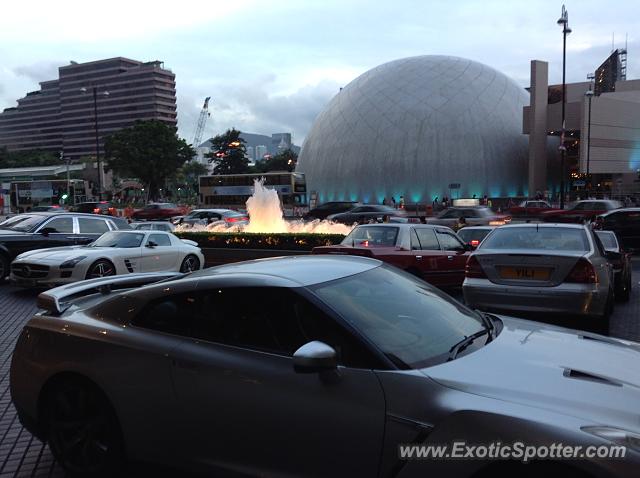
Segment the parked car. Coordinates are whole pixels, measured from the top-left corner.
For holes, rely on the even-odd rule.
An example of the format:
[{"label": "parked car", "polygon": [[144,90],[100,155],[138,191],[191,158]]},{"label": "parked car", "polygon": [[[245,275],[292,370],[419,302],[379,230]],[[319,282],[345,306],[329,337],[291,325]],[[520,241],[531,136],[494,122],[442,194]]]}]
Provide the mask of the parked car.
[{"label": "parked car", "polygon": [[590,220],[606,212],[621,208],[622,204],[618,201],[610,200],[584,200],[575,202],[569,209],[560,209],[541,213],[540,217],[544,222],[567,223],[578,223]]},{"label": "parked car", "polygon": [[64,212],[55,213],[45,212],[37,212],[13,216],[0,223],[0,279],[8,276],[10,269],[10,264],[17,255],[30,250],[72,245],[79,245],[91,243],[105,232],[117,230],[129,230],[130,226],[124,218],[115,217],[97,216],[93,214],[70,213]]},{"label": "parked car", "polygon": [[478,225],[502,225],[511,221],[511,216],[495,213],[490,207],[451,207],[442,211],[439,215],[434,218],[427,218],[427,224],[443,225],[452,228],[456,226],[460,218],[464,218],[467,225],[473,226]]},{"label": "parked car", "polygon": [[608,332],[609,318],[614,302],[613,270],[607,254],[588,226],[573,224],[519,224],[500,227],[489,234],[469,257],[466,267],[466,277],[463,284],[464,301],[471,307],[486,310],[573,314],[593,319],[588,325],[597,327]]},{"label": "parked car", "polygon": [[[10,374],[10,394],[21,423],[39,439],[46,440],[58,464],[76,475],[92,473],[117,477],[125,459],[190,469],[217,476],[220,469],[253,476],[333,476],[464,477],[501,476],[516,469],[519,477],[548,476],[633,477],[640,466],[638,399],[640,344],[472,310],[422,281],[378,260],[359,257],[305,256],[236,263],[175,277],[168,273],[132,274],[71,284],[42,293],[37,300],[42,310],[27,323],[14,346]],[[585,454],[584,458],[564,461],[545,460],[524,464],[517,460],[478,460],[398,459],[400,444],[453,445],[461,440],[469,444],[577,445],[583,448],[620,444],[627,449],[623,459],[599,458],[600,453]]]},{"label": "parked car", "polygon": [[513,217],[537,217],[544,212],[558,210],[558,209],[551,206],[547,201],[541,200],[532,200],[523,201],[517,206],[510,207],[504,211]]},{"label": "parked car", "polygon": [[117,209],[108,202],[106,201],[99,201],[95,202],[85,202],[76,204],[73,208],[73,212],[87,213],[117,216]]},{"label": "parked car", "polygon": [[623,248],[628,251],[640,250],[640,208],[624,208],[608,212],[601,215],[602,221],[602,229],[614,231]]},{"label": "parked car", "polygon": [[326,217],[327,220],[349,225],[378,222],[383,222],[387,216],[387,218],[399,216],[403,217],[406,215],[404,210],[400,209],[396,209],[389,206],[371,204],[373,205],[364,205],[356,207],[346,212],[333,214]]},{"label": "parked car", "polygon": [[194,241],[182,240],[172,234],[159,231],[111,231],[105,233],[89,245],[60,247],[52,249],[44,249],[29,251],[18,255],[11,265],[10,281],[16,285],[26,287],[51,286],[100,277],[138,272],[174,271],[189,272],[200,269],[204,264],[204,256]]},{"label": "parked car", "polygon": [[496,226],[465,226],[457,231],[457,235],[462,239],[464,243],[471,247],[473,249],[477,248],[482,241]]},{"label": "parked car", "polygon": [[602,243],[605,251],[610,252],[610,261],[613,267],[615,290],[615,298],[626,302],[629,300],[632,287],[632,272],[631,253],[625,250],[621,247],[616,234],[612,231],[596,230],[596,234]]},{"label": "parked car", "polygon": [[464,279],[464,271],[469,249],[455,233],[448,227],[417,224],[373,224],[356,226],[344,239],[340,245],[315,247],[312,251],[313,254],[326,254],[355,255],[375,258],[391,264],[415,275],[434,285],[441,287],[460,287]]},{"label": "parked car", "polygon": [[303,216],[303,219],[308,220],[325,220],[328,216],[349,211],[360,205],[358,202],[352,201],[331,201],[320,205],[312,209]]},{"label": "parked car", "polygon": [[198,225],[223,224],[229,227],[241,225],[246,225],[250,222],[248,215],[240,213],[236,211],[228,209],[195,209],[185,216],[179,216],[172,218],[173,224],[189,226]]},{"label": "parked car", "polygon": [[135,222],[130,224],[132,229],[137,230],[153,230],[169,232],[174,232],[175,226],[171,222],[163,221],[146,221],[144,222]]},{"label": "parked car", "polygon": [[172,203],[150,203],[141,209],[134,211],[131,217],[134,221],[137,220],[170,220],[172,217],[182,215],[182,210]]}]

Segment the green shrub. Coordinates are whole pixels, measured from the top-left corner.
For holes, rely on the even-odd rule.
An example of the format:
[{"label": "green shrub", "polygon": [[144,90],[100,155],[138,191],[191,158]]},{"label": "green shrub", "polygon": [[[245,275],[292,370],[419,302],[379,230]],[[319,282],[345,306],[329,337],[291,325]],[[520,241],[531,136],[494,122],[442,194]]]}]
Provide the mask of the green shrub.
[{"label": "green shrub", "polygon": [[227,248],[250,249],[291,250],[299,250],[310,251],[313,247],[337,244],[341,242],[345,236],[340,234],[283,233],[243,233],[209,232],[202,231],[196,232],[183,231],[175,233],[178,237],[195,241],[202,248]]}]

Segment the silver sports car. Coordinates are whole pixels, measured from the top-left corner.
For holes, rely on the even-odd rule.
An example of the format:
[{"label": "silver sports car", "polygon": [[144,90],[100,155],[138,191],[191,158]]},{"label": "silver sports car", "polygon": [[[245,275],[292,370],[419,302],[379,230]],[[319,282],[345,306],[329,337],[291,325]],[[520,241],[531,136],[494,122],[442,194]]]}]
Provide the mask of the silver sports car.
[{"label": "silver sports car", "polygon": [[614,303],[614,285],[609,255],[604,249],[600,241],[588,226],[573,224],[534,224],[528,223],[500,227],[491,232],[480,244],[477,250],[469,256],[463,288],[465,301],[469,306],[483,310],[573,314],[594,318],[594,325],[603,330],[609,330],[609,316]]},{"label": "silver sports car", "polygon": [[[350,256],[310,256],[268,259],[232,264],[181,275],[167,273],[101,278],[53,289],[38,296],[42,310],[29,321],[17,341],[11,367],[11,394],[23,425],[47,442],[63,467],[76,474],[99,472],[114,477],[125,458],[209,471],[222,470],[250,476],[386,477],[495,476],[534,476],[542,471],[563,476],[636,476],[640,465],[640,369],[640,345],[597,335],[472,311],[421,280],[374,259]],[[580,456],[580,460],[548,460],[522,465],[521,460],[473,459],[408,459],[404,445],[459,447],[461,441],[469,445],[502,446],[519,443],[536,448],[558,444],[581,447],[618,445],[626,447],[624,459],[602,459],[602,453]]]},{"label": "silver sports car", "polygon": [[11,265],[10,281],[16,285],[26,287],[49,286],[65,284],[91,278],[138,272],[173,271],[188,272],[200,269],[204,266],[204,254],[194,241],[179,238],[170,233],[159,231],[130,231],[111,231],[103,234],[90,244],[82,246],[69,246],[28,251],[18,255]]}]

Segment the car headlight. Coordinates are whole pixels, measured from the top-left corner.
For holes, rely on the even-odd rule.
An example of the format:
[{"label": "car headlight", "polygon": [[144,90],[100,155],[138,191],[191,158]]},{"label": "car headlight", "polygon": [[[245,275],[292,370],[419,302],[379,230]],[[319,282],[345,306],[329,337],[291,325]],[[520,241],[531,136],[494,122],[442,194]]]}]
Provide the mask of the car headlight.
[{"label": "car headlight", "polygon": [[586,432],[604,439],[618,445],[624,446],[635,451],[640,452],[640,434],[626,430],[613,427],[599,426],[586,426],[580,428]]},{"label": "car headlight", "polygon": [[61,269],[69,268],[73,268],[74,267],[81,261],[87,257],[85,256],[80,256],[64,261],[60,266]]}]

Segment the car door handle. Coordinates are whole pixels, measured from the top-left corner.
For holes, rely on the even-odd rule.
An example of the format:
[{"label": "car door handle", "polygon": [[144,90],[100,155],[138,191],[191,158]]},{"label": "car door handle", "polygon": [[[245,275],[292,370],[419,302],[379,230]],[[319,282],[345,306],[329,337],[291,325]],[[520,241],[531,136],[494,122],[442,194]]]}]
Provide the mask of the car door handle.
[{"label": "car door handle", "polygon": [[73,238],[77,240],[88,240],[92,239],[91,237],[83,236],[74,236]]},{"label": "car door handle", "polygon": [[416,260],[421,261],[423,258],[423,256],[419,255],[417,255],[416,258]]},{"label": "car door handle", "polygon": [[453,260],[454,258],[454,256],[450,255],[448,255],[447,258],[449,260]]}]

